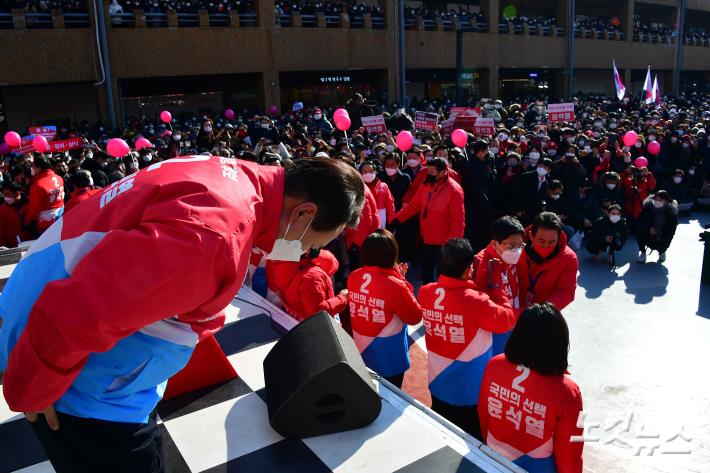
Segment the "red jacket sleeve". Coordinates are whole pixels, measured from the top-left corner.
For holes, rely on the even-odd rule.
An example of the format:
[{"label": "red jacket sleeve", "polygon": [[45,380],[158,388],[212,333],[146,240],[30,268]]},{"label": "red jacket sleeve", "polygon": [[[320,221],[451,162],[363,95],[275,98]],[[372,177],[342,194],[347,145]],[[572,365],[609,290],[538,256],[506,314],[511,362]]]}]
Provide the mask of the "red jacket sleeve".
[{"label": "red jacket sleeve", "polygon": [[583,442],[570,442],[571,436],[576,436],[581,437],[583,434],[583,428],[577,427],[577,423],[580,413],[583,409],[582,397],[578,387],[575,385],[569,387],[569,393],[563,401],[561,415],[557,420],[554,436],[554,440],[553,451],[558,473],[582,473],[583,469]]},{"label": "red jacket sleeve", "polygon": [[37,221],[40,213],[45,206],[46,193],[42,187],[35,183],[30,187],[30,191],[28,209],[25,218],[27,224]]},{"label": "red jacket sleeve", "polygon": [[405,323],[409,325],[414,325],[420,322],[422,318],[422,310],[420,305],[414,295],[412,286],[408,283],[401,285],[401,289],[397,293],[392,295],[393,312]]},{"label": "red jacket sleeve", "polygon": [[574,300],[577,284],[578,258],[573,254],[565,255],[564,265],[557,280],[556,291],[549,297],[547,301],[553,304],[561,311]]},{"label": "red jacket sleeve", "polygon": [[502,289],[493,290],[490,297],[487,296],[481,297],[480,293],[475,295],[466,296],[467,300],[466,307],[470,307],[470,313],[478,315],[475,321],[476,325],[485,330],[495,333],[503,333],[512,329],[515,324],[515,315],[511,305],[505,293]]},{"label": "red jacket sleeve", "polygon": [[421,172],[427,170],[425,169],[417,172],[414,179],[411,184],[408,188],[404,195],[402,199],[403,204],[409,203],[415,196],[425,179],[429,172]]},{"label": "red jacket sleeve", "polygon": [[416,194],[408,204],[403,206],[401,210],[395,214],[394,219],[402,223],[405,222],[414,216],[419,214],[421,207],[421,200],[420,193],[425,191],[425,186],[420,186],[420,187]]},{"label": "red jacket sleeve", "polygon": [[462,238],[464,234],[465,224],[465,215],[463,190],[458,186],[454,191],[454,192],[450,201],[450,213],[449,232],[447,238],[447,240],[454,238]]},{"label": "red jacket sleeve", "polygon": [[34,412],[43,410],[58,400],[70,386],[85,364],[90,353],[108,351],[118,341],[154,322],[180,314],[180,320],[191,323],[197,333],[201,327],[217,328],[224,320],[207,320],[225,308],[216,306],[216,300],[229,300],[238,287],[233,250],[235,244],[226,244],[224,237],[208,229],[201,222],[189,221],[177,225],[173,222],[145,222],[137,229],[128,231],[116,230],[109,233],[75,268],[71,276],[47,284],[32,307],[27,325],[9,357],[3,388],[8,405],[15,412]]},{"label": "red jacket sleeve", "polygon": [[649,172],[648,176],[647,177],[647,189],[649,192],[654,190],[656,187],[657,183],[655,178],[652,173]]},{"label": "red jacket sleeve", "polygon": [[329,277],[321,270],[310,271],[305,274],[300,285],[301,300],[304,308],[306,317],[310,316],[320,311],[326,311],[331,315],[335,315],[343,311],[347,303],[346,297],[339,295],[332,297],[328,296],[333,293],[332,283]]}]

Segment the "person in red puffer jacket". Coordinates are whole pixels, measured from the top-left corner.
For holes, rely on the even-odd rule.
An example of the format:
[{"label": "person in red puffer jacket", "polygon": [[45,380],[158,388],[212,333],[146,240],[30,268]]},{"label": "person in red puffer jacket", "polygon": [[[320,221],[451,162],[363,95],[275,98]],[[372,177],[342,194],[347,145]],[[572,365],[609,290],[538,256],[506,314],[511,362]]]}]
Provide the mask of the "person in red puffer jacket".
[{"label": "person in red puffer jacket", "polygon": [[324,250],[312,250],[309,255],[305,256],[298,262],[275,261],[269,260],[266,264],[266,277],[270,291],[277,295],[285,309],[299,321],[304,320],[320,311],[326,311],[332,316],[341,313],[347,303],[347,290],[343,290],[339,295],[335,295],[331,278],[338,269],[338,262],[331,252]]},{"label": "person in red puffer jacket", "polygon": [[377,174],[377,164],[366,160],[360,167],[360,173],[365,183],[375,198],[378,212],[378,216],[380,224],[380,228],[384,228],[392,219],[395,213],[395,208],[394,199],[387,184],[378,179]]},{"label": "person in red puffer jacket", "polygon": [[349,253],[349,270],[352,271],[359,267],[359,249],[365,240],[369,235],[380,227],[380,222],[377,202],[373,194],[367,185],[363,182],[365,190],[365,201],[357,228],[346,228],[345,235],[346,247]]},{"label": "person in red puffer jacket", "polygon": [[64,183],[62,178],[53,172],[49,159],[41,155],[37,155],[34,159],[32,170],[33,174],[33,182],[30,188],[29,205],[25,222],[28,227],[34,227],[39,235],[45,231],[62,213],[64,205]]},{"label": "person in red puffer jacket", "polygon": [[32,240],[32,235],[24,228],[24,216],[27,210],[28,204],[28,197],[22,191],[22,187],[15,183],[10,182],[3,185],[4,202],[0,207],[0,245],[9,248],[17,247],[20,241]]},{"label": "person in red puffer jacket", "polygon": [[578,261],[577,256],[572,249],[567,246],[567,238],[562,230],[562,224],[558,216],[551,212],[544,212],[535,217],[532,225],[526,229],[528,241],[522,256],[517,265],[520,287],[521,304],[528,307],[536,303],[548,302],[554,304],[557,309],[562,310],[574,300],[577,283],[576,279],[578,267]]},{"label": "person in red puffer jacket", "polygon": [[[491,241],[486,248],[476,255],[473,266],[474,272],[474,280],[479,287],[487,291],[494,289],[501,288],[505,291],[517,318],[522,310],[522,305],[519,291],[520,283],[518,277],[517,264],[523,252],[525,230],[515,217],[503,216],[493,222],[490,227]],[[492,351],[492,357],[503,352],[511,331],[499,334],[493,332]],[[497,271],[493,270],[495,265],[501,265],[501,269]],[[494,280],[493,274],[500,274],[499,280]]]},{"label": "person in red puffer jacket", "polygon": [[499,454],[526,471],[536,473],[581,473],[583,469],[583,428],[579,427],[583,408],[582,396],[579,387],[570,377],[568,372],[569,330],[564,317],[553,305],[545,303],[528,308],[521,314],[503,353],[488,361],[480,388],[478,410],[481,430],[485,443]]},{"label": "person in red puffer jacket", "polygon": [[394,229],[400,223],[404,222],[416,215],[419,215],[420,231],[423,243],[421,248],[419,261],[422,267],[422,280],[425,285],[436,280],[436,267],[441,248],[450,239],[463,237],[465,224],[464,197],[462,187],[450,177],[448,168],[444,160],[439,158],[434,158],[427,165],[428,176],[424,185],[420,187],[413,199],[397,213],[391,223]]}]

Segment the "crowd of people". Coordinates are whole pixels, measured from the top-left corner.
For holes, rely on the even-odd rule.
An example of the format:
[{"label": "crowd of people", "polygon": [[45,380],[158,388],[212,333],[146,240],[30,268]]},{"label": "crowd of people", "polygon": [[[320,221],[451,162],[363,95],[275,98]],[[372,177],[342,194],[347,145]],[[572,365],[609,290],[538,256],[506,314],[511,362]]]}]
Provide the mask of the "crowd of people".
[{"label": "crowd of people", "polygon": [[179,13],[196,13],[200,10],[206,10],[210,13],[227,13],[230,11],[235,11],[239,13],[256,13],[252,0],[183,0],[179,1],[171,0],[123,0],[120,2],[117,0],[112,0],[109,6],[110,15],[114,16],[132,12],[135,10],[142,10],[147,13],[164,13],[170,9]]},{"label": "crowd of people", "polygon": [[622,32],[620,19],[613,17],[615,18],[604,17],[586,16],[582,18],[578,17],[575,22],[575,28],[582,30],[590,30],[600,32],[607,32],[611,33],[618,32]]},{"label": "crowd of people", "polygon": [[19,9],[35,13],[48,13],[53,9],[59,9],[66,13],[83,13],[87,12],[87,4],[86,0],[4,0],[0,2],[0,12],[9,12],[14,9]]},{"label": "crowd of people", "polygon": [[[512,459],[524,467],[556,464],[559,471],[581,471],[581,445],[557,440],[578,434],[577,417],[581,408],[581,393],[566,373],[569,333],[561,313],[574,299],[579,253],[598,259],[607,254],[611,266],[632,233],[639,247],[638,263],[645,263],[651,250],[663,264],[677,228],[679,212],[691,209],[697,197],[710,197],[710,148],[705,127],[710,125],[710,98],[695,94],[667,100],[659,106],[643,104],[633,98],[575,97],[573,120],[549,122],[544,100],[504,102],[482,99],[469,111],[494,120],[495,129],[491,137],[467,133],[466,145],[457,147],[448,131],[415,129],[413,117],[402,108],[378,106],[357,94],[345,105],[352,123],[344,132],[331,124],[332,110],[299,104],[285,113],[251,114],[248,110],[178,115],[166,123],[148,116],[130,117],[120,130],[85,123],[58,128],[56,139],[81,138],[83,146],[63,153],[6,153],[2,168],[4,203],[0,208],[0,246],[12,247],[41,235],[53,222],[96,194],[109,199],[133,173],[173,157],[204,154],[288,168],[306,158],[342,161],[361,175],[366,197],[360,221],[325,248],[317,248],[300,258],[272,262],[255,250],[251,263],[251,285],[300,321],[323,309],[347,324],[368,366],[399,387],[409,366],[407,326],[424,322],[429,361],[429,384],[433,409],[503,454],[513,448],[523,455]],[[133,145],[147,138],[149,144],[115,159],[107,154],[106,143],[110,137],[121,137]],[[363,126],[362,117],[382,113],[387,130],[371,133]],[[416,107],[448,118],[449,105],[419,100]],[[404,129],[412,132],[413,146],[400,151],[397,136]],[[555,437],[554,447],[542,458],[526,455]],[[635,142],[628,143],[628,132],[636,132]]]},{"label": "crowd of people", "polygon": [[305,0],[301,0],[297,2],[279,1],[275,3],[276,15],[289,15],[294,12],[305,14],[312,14],[323,13],[329,16],[335,16],[346,12],[351,18],[360,17],[364,14],[369,14],[374,18],[384,18],[384,12],[382,8],[379,4],[364,4],[353,1],[331,2],[309,2]]}]

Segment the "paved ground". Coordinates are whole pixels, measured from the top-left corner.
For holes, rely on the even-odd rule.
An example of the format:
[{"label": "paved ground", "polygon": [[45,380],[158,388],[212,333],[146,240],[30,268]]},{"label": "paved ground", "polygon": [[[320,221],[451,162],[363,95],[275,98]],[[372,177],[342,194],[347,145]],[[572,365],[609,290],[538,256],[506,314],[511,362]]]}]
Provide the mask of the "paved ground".
[{"label": "paved ground", "polygon": [[[576,301],[564,312],[571,329],[570,373],[582,389],[586,414],[587,436],[590,440],[585,447],[585,472],[710,472],[710,379],[708,375],[708,362],[710,358],[710,286],[700,286],[703,245],[697,238],[703,224],[710,223],[710,213],[695,212],[682,220],[664,265],[657,264],[657,253],[653,254],[645,265],[635,263],[636,247],[634,240],[629,242],[617,259],[620,268],[612,272],[605,263],[592,261],[584,251],[580,251],[580,272]],[[665,441],[679,434],[683,435],[670,442]],[[691,454],[669,453],[691,450]]]}]

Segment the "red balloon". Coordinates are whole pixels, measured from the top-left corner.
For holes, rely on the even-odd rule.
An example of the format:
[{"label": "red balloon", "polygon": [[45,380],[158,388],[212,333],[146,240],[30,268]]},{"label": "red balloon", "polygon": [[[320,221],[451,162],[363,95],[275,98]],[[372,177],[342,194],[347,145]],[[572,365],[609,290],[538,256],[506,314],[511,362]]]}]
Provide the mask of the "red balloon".
[{"label": "red balloon", "polygon": [[623,137],[623,141],[625,146],[632,147],[637,142],[638,138],[638,134],[634,131],[628,131]]},{"label": "red balloon", "polygon": [[340,116],[344,116],[349,118],[349,115],[346,109],[342,108],[338,108],[333,114],[334,120],[338,117]]},{"label": "red balloon", "polygon": [[36,152],[41,153],[48,151],[49,147],[47,139],[44,136],[40,135],[36,135],[33,139],[33,148],[34,148]]},{"label": "red balloon", "polygon": [[634,162],[634,166],[638,168],[643,168],[648,166],[648,160],[644,157],[643,156],[636,158],[636,160]]},{"label": "red balloon", "polygon": [[153,144],[147,139],[143,137],[139,137],[135,142],[135,146],[137,150],[139,150],[145,148],[152,148]]},{"label": "red balloon", "polygon": [[278,107],[275,105],[273,105],[269,107],[269,114],[272,115],[277,115],[278,113]]},{"label": "red balloon", "polygon": [[408,131],[404,130],[399,132],[396,138],[396,142],[397,146],[402,152],[406,152],[412,147],[414,139],[412,134]]},{"label": "red balloon", "polygon": [[235,115],[235,112],[231,109],[226,109],[224,113],[225,118],[230,121],[234,119]]},{"label": "red balloon", "polygon": [[125,140],[118,138],[114,138],[109,140],[107,144],[107,151],[110,156],[118,158],[124,156],[129,153],[130,149],[129,145],[127,144]]},{"label": "red balloon", "polygon": [[348,130],[349,129],[351,125],[351,121],[349,117],[341,115],[334,118],[336,124],[336,128],[337,128],[342,131]]},{"label": "red balloon", "polygon": [[10,148],[19,147],[21,143],[21,138],[19,134],[13,131],[8,131],[4,136],[4,140]]},{"label": "red balloon", "polygon": [[162,111],[160,115],[161,121],[162,121],[167,124],[168,123],[170,123],[172,119],[172,116],[170,112],[168,111]]},{"label": "red balloon", "polygon": [[468,140],[468,134],[462,129],[457,129],[452,132],[451,137],[452,142],[458,147],[464,147]]},{"label": "red balloon", "polygon": [[649,141],[647,148],[650,154],[657,155],[660,153],[661,148],[660,144],[656,141],[651,141],[650,143]]}]

